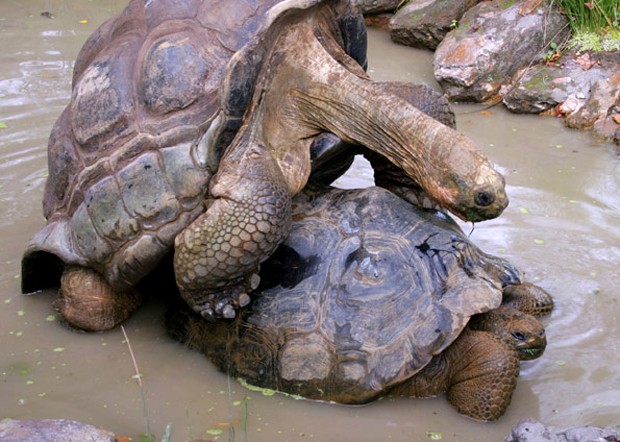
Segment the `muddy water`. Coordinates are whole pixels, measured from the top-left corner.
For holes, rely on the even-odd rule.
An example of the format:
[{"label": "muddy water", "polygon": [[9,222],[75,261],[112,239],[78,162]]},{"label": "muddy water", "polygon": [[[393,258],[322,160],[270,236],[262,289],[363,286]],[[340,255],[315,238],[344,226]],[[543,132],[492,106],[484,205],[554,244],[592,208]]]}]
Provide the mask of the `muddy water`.
[{"label": "muddy water", "polygon": [[[161,439],[166,425],[172,423],[172,440],[207,439],[231,440],[227,426],[234,426],[234,440],[265,441],[306,440],[368,440],[423,441],[440,432],[443,440],[500,441],[521,418],[530,416],[559,427],[581,424],[620,425],[620,289],[620,162],[611,145],[593,143],[588,135],[564,129],[557,120],[511,115],[497,107],[481,113],[479,107],[457,107],[459,129],[474,139],[506,175],[511,204],[501,219],[476,225],[472,238],[485,250],[510,259],[557,298],[557,308],[547,323],[549,346],[542,359],[524,364],[520,381],[507,414],[497,423],[481,424],[458,415],[442,397],[425,400],[386,399],[363,407],[346,407],[251,392],[213,369],[203,357],[186,350],[165,336],[162,307],[152,302],[127,321],[126,328],[141,374],[150,431]],[[19,262],[24,244],[43,223],[40,204],[46,173],[46,141],[53,122],[68,101],[72,63],[83,41],[101,21],[123,8],[124,1],[37,1],[1,0],[0,5],[0,131],[0,372],[0,416],[24,419],[71,418],[106,428],[120,435],[136,437],[145,431],[145,409],[129,351],[120,330],[97,334],[78,334],[61,327],[51,307],[52,291],[28,297],[20,295]],[[378,79],[420,80],[433,85],[430,54],[392,45],[385,34],[371,31],[371,74]],[[372,179],[361,162],[342,185],[367,185]],[[52,20],[39,15],[46,10],[55,14]],[[223,430],[220,436],[205,433],[209,430]]]}]

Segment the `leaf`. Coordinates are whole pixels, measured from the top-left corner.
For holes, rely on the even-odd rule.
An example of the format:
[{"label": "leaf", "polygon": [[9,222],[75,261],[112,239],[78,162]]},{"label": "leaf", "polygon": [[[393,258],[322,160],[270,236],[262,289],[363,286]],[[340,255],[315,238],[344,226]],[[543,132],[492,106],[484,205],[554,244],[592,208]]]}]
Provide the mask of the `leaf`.
[{"label": "leaf", "polygon": [[57,347],[53,349],[53,352],[58,352],[56,353],[62,352],[66,349],[63,347]]},{"label": "leaf", "polygon": [[88,20],[87,19],[83,19],[78,22],[81,24],[88,24]]},{"label": "leaf", "polygon": [[540,245],[544,244],[545,242],[544,240],[540,239],[534,239],[534,243]]},{"label": "leaf", "polygon": [[8,128],[7,124],[4,122],[0,122],[0,129],[3,129]]},{"label": "leaf", "polygon": [[523,214],[527,214],[529,213],[529,209],[525,207],[521,207],[519,210],[521,211],[519,212]]},{"label": "leaf", "polygon": [[428,438],[429,438],[432,440],[441,440],[442,438],[442,433],[440,432],[434,432],[428,431],[426,434]]},{"label": "leaf", "polygon": [[223,430],[219,429],[210,429],[206,430],[206,433],[210,435],[221,435],[223,432]]},{"label": "leaf", "polygon": [[597,61],[591,61],[589,53],[585,53],[575,58],[574,61],[581,66],[582,66],[583,70],[587,70],[591,69],[594,65],[601,64]]}]

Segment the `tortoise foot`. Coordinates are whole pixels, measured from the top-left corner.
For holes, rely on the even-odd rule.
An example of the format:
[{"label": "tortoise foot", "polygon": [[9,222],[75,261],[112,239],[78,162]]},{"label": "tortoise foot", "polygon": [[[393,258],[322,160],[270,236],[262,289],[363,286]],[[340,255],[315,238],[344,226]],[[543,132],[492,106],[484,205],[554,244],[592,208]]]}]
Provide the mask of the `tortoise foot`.
[{"label": "tortoise foot", "polygon": [[187,303],[204,318],[211,321],[214,321],[219,318],[232,319],[236,317],[237,310],[248,305],[251,300],[250,293],[257,288],[260,281],[258,274],[252,274],[250,277],[233,286],[227,286],[216,292],[194,294],[182,293]]},{"label": "tortoise foot", "polygon": [[142,293],[133,289],[128,289],[124,291],[119,291],[112,288],[100,274],[91,269],[76,266],[68,268],[64,271],[58,296],[54,303],[54,307],[61,315],[66,324],[71,328],[88,331],[102,331],[110,329],[125,321],[140,305],[143,299]]}]

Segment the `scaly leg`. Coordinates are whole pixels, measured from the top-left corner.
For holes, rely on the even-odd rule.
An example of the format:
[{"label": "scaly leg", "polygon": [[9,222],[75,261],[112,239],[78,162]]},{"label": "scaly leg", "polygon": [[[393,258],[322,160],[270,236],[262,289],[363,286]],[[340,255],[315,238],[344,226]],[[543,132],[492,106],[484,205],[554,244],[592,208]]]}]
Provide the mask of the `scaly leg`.
[{"label": "scaly leg", "polygon": [[291,221],[291,196],[283,176],[276,162],[265,147],[257,145],[235,148],[223,158],[211,184],[209,195],[214,199],[205,213],[198,218],[176,238],[174,264],[177,283],[183,297],[192,308],[206,318],[224,317],[233,319],[236,308],[250,303],[249,292],[255,289],[259,282],[258,271],[260,263],[269,257],[289,233]]}]

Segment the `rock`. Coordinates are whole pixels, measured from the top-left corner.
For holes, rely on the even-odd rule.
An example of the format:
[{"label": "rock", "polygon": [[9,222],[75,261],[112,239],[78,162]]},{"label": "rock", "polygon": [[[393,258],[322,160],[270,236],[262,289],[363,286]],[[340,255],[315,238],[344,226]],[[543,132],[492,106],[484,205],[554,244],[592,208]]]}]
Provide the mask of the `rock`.
[{"label": "rock", "polygon": [[619,144],[620,116],[620,52],[581,54],[571,51],[549,66],[542,64],[531,67],[519,75],[520,79],[503,98],[503,102],[510,111],[521,113],[538,113],[553,110],[553,114],[565,117],[565,124],[569,127],[585,130],[591,129],[597,138]]},{"label": "rock", "polygon": [[566,125],[570,127],[581,129],[590,128],[599,120],[605,119],[611,113],[613,108],[619,104],[620,94],[620,73],[616,73],[608,78],[600,80],[593,84],[589,97],[581,107],[566,117]]},{"label": "rock", "polygon": [[360,9],[363,14],[374,14],[386,12],[392,12],[398,7],[402,0],[354,0],[354,2]]},{"label": "rock", "polygon": [[472,8],[464,14],[456,30],[449,33],[436,49],[434,60],[434,74],[449,99],[456,100],[483,102],[495,97],[500,92],[500,88],[509,84],[516,72],[542,58],[542,51],[552,40],[559,42],[569,33],[565,18],[554,5],[547,2],[541,2],[538,7],[531,8],[531,2],[516,2],[512,0],[496,0],[491,2],[482,2]]},{"label": "rock", "polygon": [[397,11],[390,21],[390,35],[392,40],[397,43],[410,46],[434,50],[444,38],[456,25],[466,11],[482,0],[411,0],[402,8]]},{"label": "rock", "polygon": [[611,428],[599,428],[587,426],[570,428],[565,430],[556,430],[551,427],[547,427],[541,423],[532,419],[525,419],[517,424],[512,430],[511,434],[505,438],[505,442],[617,442],[620,438],[620,430]]},{"label": "rock", "polygon": [[374,28],[384,30],[389,30],[389,23],[393,14],[389,13],[379,13],[377,14],[368,14],[364,15],[365,22],[366,26],[370,28]]},{"label": "rock", "polygon": [[0,422],[0,441],[5,442],[49,442],[72,441],[107,442],[115,442],[115,437],[113,433],[85,424],[73,421],[60,419],[48,419],[44,420],[9,420]]},{"label": "rock", "polygon": [[509,110],[519,113],[539,113],[561,105],[560,113],[566,115],[574,112],[585,103],[594,84],[609,77],[614,73],[620,70],[620,53],[616,64],[611,57],[593,56],[593,62],[586,68],[578,62],[580,56],[574,51],[564,55],[554,63],[549,65],[539,64],[526,69],[517,76],[518,80],[503,98],[503,102]]}]

